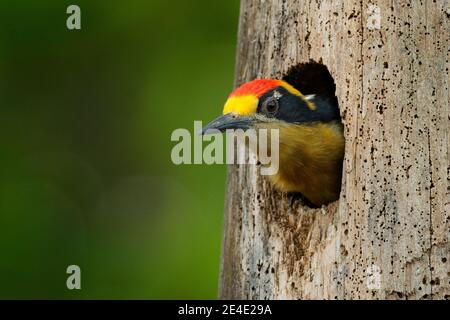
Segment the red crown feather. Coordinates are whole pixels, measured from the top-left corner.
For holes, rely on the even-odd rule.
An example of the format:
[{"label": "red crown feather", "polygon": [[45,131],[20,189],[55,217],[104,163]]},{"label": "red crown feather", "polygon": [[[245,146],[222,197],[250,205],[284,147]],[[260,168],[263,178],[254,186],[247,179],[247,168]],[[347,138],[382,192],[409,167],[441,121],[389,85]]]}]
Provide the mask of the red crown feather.
[{"label": "red crown feather", "polygon": [[257,79],[249,82],[244,83],[233,91],[228,97],[236,96],[240,96],[250,94],[255,94],[258,98],[267,92],[281,85],[281,80],[263,79]]}]

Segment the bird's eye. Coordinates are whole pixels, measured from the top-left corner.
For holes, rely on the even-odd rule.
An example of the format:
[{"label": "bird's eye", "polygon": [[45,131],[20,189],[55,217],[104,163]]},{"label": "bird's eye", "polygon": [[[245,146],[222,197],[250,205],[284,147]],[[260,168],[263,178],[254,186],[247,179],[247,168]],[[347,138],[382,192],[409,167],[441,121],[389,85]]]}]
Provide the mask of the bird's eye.
[{"label": "bird's eye", "polygon": [[272,115],[276,113],[277,112],[279,107],[277,99],[273,97],[269,98],[264,102],[262,106],[262,110],[264,113]]}]

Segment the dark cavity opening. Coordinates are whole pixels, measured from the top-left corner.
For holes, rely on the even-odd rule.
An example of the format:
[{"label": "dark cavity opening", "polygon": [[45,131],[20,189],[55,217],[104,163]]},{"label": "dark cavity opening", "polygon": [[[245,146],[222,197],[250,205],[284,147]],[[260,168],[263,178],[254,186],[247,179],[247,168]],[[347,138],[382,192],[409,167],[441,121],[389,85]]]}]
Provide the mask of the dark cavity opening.
[{"label": "dark cavity opening", "polygon": [[335,95],[336,88],[334,80],[326,66],[320,63],[312,61],[305,63],[301,63],[291,67],[283,77],[282,79],[298,89],[302,94],[306,95],[313,94],[326,95],[333,99],[333,101],[338,107],[338,101]]}]

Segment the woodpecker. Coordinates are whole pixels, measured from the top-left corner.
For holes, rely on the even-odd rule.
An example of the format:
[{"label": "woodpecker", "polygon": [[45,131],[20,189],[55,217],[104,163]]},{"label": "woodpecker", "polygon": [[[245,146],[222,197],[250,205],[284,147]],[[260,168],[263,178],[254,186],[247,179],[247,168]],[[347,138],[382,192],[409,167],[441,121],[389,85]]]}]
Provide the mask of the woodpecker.
[{"label": "woodpecker", "polygon": [[[272,79],[258,79],[242,84],[230,94],[223,108],[223,114],[211,122],[202,129],[203,135],[212,128],[223,132],[227,129],[279,129],[279,169],[277,173],[268,177],[275,188],[281,191],[300,195],[305,198],[314,206],[319,207],[338,199],[340,193],[343,157],[345,144],[342,126],[337,100],[334,94],[335,86],[330,74],[321,85],[311,86],[299,75],[299,70],[293,69],[282,80]],[[319,71],[322,76],[308,75],[316,82],[323,80],[323,68],[310,66],[310,71]],[[300,91],[305,88],[306,93]]]}]

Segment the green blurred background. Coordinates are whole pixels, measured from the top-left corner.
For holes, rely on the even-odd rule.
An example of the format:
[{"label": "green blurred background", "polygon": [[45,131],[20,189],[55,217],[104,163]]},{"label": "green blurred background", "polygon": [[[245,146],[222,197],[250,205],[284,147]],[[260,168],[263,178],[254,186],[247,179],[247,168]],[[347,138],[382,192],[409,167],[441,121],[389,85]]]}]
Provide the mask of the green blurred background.
[{"label": "green blurred background", "polygon": [[[173,165],[169,155],[175,143],[170,141],[172,130],[185,127],[193,132],[193,120],[208,121],[220,113],[227,94],[232,88],[239,5],[237,1],[163,1],[35,1],[0,1],[0,298],[138,298],[216,298],[217,294],[226,168],[222,165]],[[66,27],[66,7],[75,3],[81,7],[81,30],[70,31]],[[66,267],[72,263],[81,267],[81,290],[67,290],[66,285]]]}]

